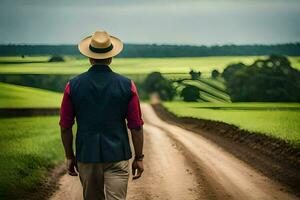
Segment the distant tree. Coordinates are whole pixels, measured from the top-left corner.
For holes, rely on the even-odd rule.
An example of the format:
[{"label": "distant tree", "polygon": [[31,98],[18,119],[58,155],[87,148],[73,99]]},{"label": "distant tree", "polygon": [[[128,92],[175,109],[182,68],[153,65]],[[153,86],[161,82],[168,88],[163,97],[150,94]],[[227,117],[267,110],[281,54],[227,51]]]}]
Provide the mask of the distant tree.
[{"label": "distant tree", "polygon": [[246,65],[242,63],[238,63],[236,64],[231,64],[227,66],[224,70],[222,74],[222,76],[225,80],[229,80],[230,77],[234,75],[233,74],[237,71],[246,67]]},{"label": "distant tree", "polygon": [[243,67],[236,70],[232,75],[227,78],[226,82],[227,90],[230,96],[232,101],[246,101],[267,102],[300,102],[300,72],[292,67],[291,66],[289,61],[286,57],[282,56],[275,55],[271,55],[268,59],[261,59],[257,60],[251,65],[247,67]]},{"label": "distant tree", "polygon": [[176,93],[176,92],[172,85],[172,82],[166,79],[162,76],[160,72],[152,72],[154,73],[150,73],[146,78],[143,84],[143,87],[146,92],[151,93],[158,93],[159,97],[163,100],[172,100]]},{"label": "distant tree", "polygon": [[52,56],[49,60],[48,62],[64,62],[65,61],[63,57],[61,56]]},{"label": "distant tree", "polygon": [[217,79],[215,78],[219,77],[220,73],[218,70],[214,69],[211,73],[211,78],[213,79]]},{"label": "distant tree", "polygon": [[191,77],[192,80],[196,80],[200,78],[201,74],[201,73],[199,70],[198,72],[191,69],[189,73]]},{"label": "distant tree", "polygon": [[22,55],[21,58],[24,59],[25,57],[25,55]]},{"label": "distant tree", "polygon": [[182,89],[181,93],[180,94],[181,97],[183,97],[183,100],[187,102],[196,102],[200,97],[200,91],[198,87],[190,85],[188,85]]}]

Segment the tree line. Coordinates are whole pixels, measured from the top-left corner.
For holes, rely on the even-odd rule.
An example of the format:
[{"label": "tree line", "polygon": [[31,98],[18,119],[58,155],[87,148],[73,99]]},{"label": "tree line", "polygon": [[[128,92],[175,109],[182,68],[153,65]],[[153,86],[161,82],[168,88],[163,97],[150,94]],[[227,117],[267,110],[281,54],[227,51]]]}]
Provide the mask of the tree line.
[{"label": "tree line", "polygon": [[227,91],[233,102],[300,102],[300,72],[296,69],[292,67],[290,62],[287,57],[276,55],[272,55],[266,59],[258,59],[252,64],[248,66],[242,63],[232,64],[226,67],[222,74],[222,76],[226,82]]},{"label": "tree line", "polygon": [[[289,44],[265,45],[230,45],[202,46],[180,45],[167,45],[145,44],[125,44],[125,47],[122,53],[117,56],[119,57],[187,57],[210,56],[231,56],[254,55],[268,55],[275,54],[291,56],[300,56],[300,43],[291,43]],[[0,56],[4,56],[43,55],[64,55],[81,56],[76,45],[24,45],[8,44],[6,45],[0,45]]]}]

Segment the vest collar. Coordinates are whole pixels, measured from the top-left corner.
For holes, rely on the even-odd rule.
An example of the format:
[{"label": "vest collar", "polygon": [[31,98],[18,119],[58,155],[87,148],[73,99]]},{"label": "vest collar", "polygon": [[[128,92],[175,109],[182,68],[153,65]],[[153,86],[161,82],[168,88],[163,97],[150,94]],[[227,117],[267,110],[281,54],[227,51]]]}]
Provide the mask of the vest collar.
[{"label": "vest collar", "polygon": [[108,65],[98,64],[94,64],[96,65],[92,65],[89,69],[88,71],[97,72],[110,72],[112,71],[110,67]]}]

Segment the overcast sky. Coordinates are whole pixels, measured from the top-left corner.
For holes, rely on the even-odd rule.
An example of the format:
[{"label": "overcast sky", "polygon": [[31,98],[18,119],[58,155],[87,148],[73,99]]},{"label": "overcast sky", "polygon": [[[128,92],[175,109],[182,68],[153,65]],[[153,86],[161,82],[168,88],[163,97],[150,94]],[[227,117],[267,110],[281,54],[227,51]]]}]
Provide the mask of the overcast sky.
[{"label": "overcast sky", "polygon": [[300,0],[171,0],[151,0],[145,1],[137,0],[40,0],[0,0],[0,43],[28,43],[51,44],[74,44],[97,29],[103,29],[120,38],[127,43],[186,44],[206,45],[225,44],[271,44],[293,42],[300,42]]}]

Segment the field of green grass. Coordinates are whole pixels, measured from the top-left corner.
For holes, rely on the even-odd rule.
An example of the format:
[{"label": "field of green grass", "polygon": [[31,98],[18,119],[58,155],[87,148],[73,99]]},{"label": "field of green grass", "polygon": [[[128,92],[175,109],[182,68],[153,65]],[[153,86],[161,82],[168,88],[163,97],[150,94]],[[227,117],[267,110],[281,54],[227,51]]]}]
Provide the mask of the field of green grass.
[{"label": "field of green grass", "polygon": [[[174,58],[116,58],[113,60],[112,67],[116,72],[123,74],[147,74],[154,71],[158,71],[165,74],[170,74],[175,77],[183,73],[188,73],[190,69],[201,71],[204,75],[208,75],[213,69],[217,69],[221,71],[230,63],[242,62],[246,64],[250,64],[258,58],[265,58],[262,56],[222,56],[218,57],[208,57]],[[50,57],[26,57],[23,59],[19,57],[0,57],[0,73],[12,73],[35,74],[76,74],[81,73],[87,70],[89,65],[87,59],[77,59],[69,57],[66,57],[66,62],[48,63],[47,61]],[[300,69],[300,57],[289,57],[290,60],[295,68]],[[21,64],[18,62],[25,62]]]},{"label": "field of green grass", "polygon": [[[221,71],[230,63],[243,62],[250,65],[258,56],[242,56],[230,57],[167,58],[115,58],[112,65],[113,70],[137,81],[142,81],[149,72],[158,71],[169,79],[182,78],[188,78],[190,69],[201,71],[204,76],[196,81],[185,80],[183,84],[195,85],[201,89],[201,99],[216,103],[163,102],[165,106],[172,112],[179,116],[188,116],[226,122],[247,130],[267,134],[300,146],[300,104],[282,103],[219,103],[223,102],[230,102],[230,97],[225,93],[226,89],[223,81],[207,78],[213,69]],[[63,160],[64,156],[59,133],[58,116],[50,117],[28,117],[0,119],[0,199],[7,199],[2,197],[5,191],[25,191],[34,187],[46,173],[48,168],[55,165]],[[14,74],[22,76],[26,74],[46,74],[53,75],[76,74],[86,71],[89,67],[88,60],[66,57],[66,62],[48,63],[49,57],[41,57],[0,57],[0,75]],[[0,108],[59,107],[62,98],[62,94],[39,89],[3,83],[0,82]],[[300,57],[288,57],[294,67],[300,70]]]},{"label": "field of green grass", "polygon": [[[47,173],[48,169],[62,162],[64,158],[63,148],[60,141],[60,135],[58,122],[59,116],[52,116],[50,117],[33,117],[11,118],[4,118],[0,119],[0,145],[1,149],[0,154],[0,199],[14,199],[15,195],[19,196],[25,191],[30,190],[36,186]],[[59,107],[62,96],[62,94],[39,89],[14,85],[10,84],[0,83],[0,108],[10,108]]]},{"label": "field of green grass", "polygon": [[0,119],[0,144],[1,148],[0,155],[0,199],[15,199],[15,196],[21,196],[23,192],[33,189],[47,173],[48,169],[62,162],[64,158],[63,148],[60,139],[60,135],[58,123],[58,116],[52,116],[50,117],[32,117]]},{"label": "field of green grass", "polygon": [[62,98],[62,94],[45,90],[34,88],[15,85],[3,83],[0,82],[0,108],[19,108],[42,107],[59,107]]},{"label": "field of green grass", "polygon": [[164,102],[163,105],[171,112],[179,116],[192,117],[202,119],[206,119],[215,121],[219,121],[234,125],[242,129],[254,132],[270,135],[270,136],[282,139],[300,147],[300,103],[217,103],[198,103],[176,102]]}]

